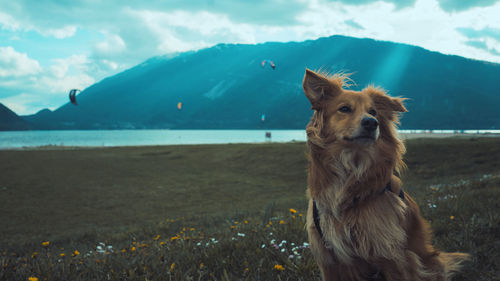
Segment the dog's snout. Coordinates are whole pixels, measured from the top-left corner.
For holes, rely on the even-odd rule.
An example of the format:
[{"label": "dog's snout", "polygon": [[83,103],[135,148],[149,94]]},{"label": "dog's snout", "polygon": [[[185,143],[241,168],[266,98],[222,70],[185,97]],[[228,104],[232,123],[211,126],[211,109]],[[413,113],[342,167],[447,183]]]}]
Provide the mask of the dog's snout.
[{"label": "dog's snout", "polygon": [[365,117],[361,122],[362,127],[366,130],[369,131],[373,131],[377,129],[378,125],[378,121],[376,119],[369,117]]}]

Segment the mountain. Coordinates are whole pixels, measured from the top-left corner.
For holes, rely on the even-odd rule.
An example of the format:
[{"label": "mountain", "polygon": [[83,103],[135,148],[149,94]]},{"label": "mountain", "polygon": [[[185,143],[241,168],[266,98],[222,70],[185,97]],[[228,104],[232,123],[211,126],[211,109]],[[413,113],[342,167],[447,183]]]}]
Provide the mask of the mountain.
[{"label": "mountain", "polygon": [[1,103],[0,104],[0,131],[11,130],[26,130],[33,129],[31,125],[16,114],[7,107]]},{"label": "mountain", "polygon": [[[352,74],[351,79],[356,83],[350,88],[358,90],[370,84],[381,86],[394,96],[403,96],[409,98],[406,104],[409,111],[402,120],[402,128],[415,129],[487,129],[500,127],[500,115],[497,110],[500,103],[500,92],[497,81],[500,76],[500,65],[432,52],[419,47],[396,43],[340,36],[333,36],[304,42],[268,43],[255,45],[233,44],[221,44],[194,52],[183,53],[173,57],[154,57],[130,69],[101,81],[87,88],[77,96],[78,106],[68,103],[53,112],[41,112],[23,118],[42,129],[126,129],[149,128],[194,129],[253,129],[266,128],[303,129],[311,116],[310,106],[303,93],[301,84],[305,68],[326,70],[333,73],[341,71]],[[276,69],[260,66],[265,59],[275,61]],[[182,102],[182,110],[177,109],[178,102]],[[265,122],[260,120],[265,113]]]}]

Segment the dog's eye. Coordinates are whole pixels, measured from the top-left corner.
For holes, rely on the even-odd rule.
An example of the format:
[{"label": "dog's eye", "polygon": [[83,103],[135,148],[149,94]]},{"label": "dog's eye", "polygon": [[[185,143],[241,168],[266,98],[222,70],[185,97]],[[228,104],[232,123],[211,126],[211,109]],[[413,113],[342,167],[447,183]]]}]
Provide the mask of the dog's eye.
[{"label": "dog's eye", "polygon": [[338,111],[345,113],[348,113],[352,111],[352,109],[348,106],[344,106],[340,107]]},{"label": "dog's eye", "polygon": [[373,109],[371,109],[368,113],[373,116],[376,116],[377,112]]}]

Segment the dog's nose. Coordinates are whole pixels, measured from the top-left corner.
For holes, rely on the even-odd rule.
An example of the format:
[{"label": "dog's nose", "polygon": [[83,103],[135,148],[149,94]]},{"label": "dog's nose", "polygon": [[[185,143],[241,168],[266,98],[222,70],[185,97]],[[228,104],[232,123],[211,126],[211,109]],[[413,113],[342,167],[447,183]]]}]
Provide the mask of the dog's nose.
[{"label": "dog's nose", "polygon": [[365,117],[361,122],[362,127],[366,130],[369,131],[373,131],[377,129],[378,125],[378,121],[376,119],[369,117]]}]

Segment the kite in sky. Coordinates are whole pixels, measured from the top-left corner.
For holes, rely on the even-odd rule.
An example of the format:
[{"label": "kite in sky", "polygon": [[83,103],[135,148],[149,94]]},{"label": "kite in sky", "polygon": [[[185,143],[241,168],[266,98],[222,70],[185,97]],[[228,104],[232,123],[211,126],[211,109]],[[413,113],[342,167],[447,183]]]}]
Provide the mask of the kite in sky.
[{"label": "kite in sky", "polygon": [[79,89],[73,89],[71,90],[70,90],[69,94],[69,98],[72,104],[77,105],[78,105],[76,100],[76,96],[77,92],[81,92],[80,91]]},{"label": "kite in sky", "polygon": [[261,66],[264,68],[265,67],[268,62],[270,66],[274,71],[276,67],[276,66],[274,62],[271,60],[264,60],[261,62]]}]

